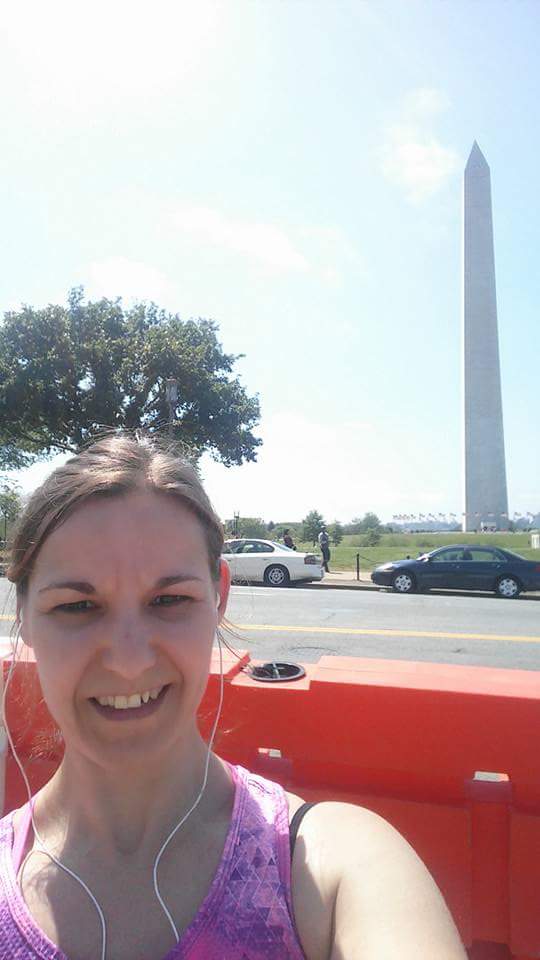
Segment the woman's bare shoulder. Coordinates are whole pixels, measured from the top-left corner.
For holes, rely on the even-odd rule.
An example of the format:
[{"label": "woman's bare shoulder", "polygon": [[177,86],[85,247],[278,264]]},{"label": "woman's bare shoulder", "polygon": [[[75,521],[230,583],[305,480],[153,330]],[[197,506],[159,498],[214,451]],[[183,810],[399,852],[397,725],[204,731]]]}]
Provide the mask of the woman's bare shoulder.
[{"label": "woman's bare shoulder", "polygon": [[[339,802],[324,802],[313,808],[303,821],[298,835],[293,862],[293,898],[296,921],[307,957],[311,960],[365,960],[374,956],[385,958],[399,955],[402,960],[410,960],[429,955],[432,960],[464,960],[465,954],[444,899],[426,867],[405,838],[383,818],[366,808]],[[317,930],[313,932],[314,909],[318,918]]]}]

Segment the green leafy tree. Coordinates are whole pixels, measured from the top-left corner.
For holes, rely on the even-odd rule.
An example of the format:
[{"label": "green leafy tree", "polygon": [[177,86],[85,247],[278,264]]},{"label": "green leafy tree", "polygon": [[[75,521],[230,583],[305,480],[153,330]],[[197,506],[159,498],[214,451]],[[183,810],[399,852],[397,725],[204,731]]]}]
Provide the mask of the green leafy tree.
[{"label": "green leafy tree", "polygon": [[313,510],[302,520],[302,538],[304,542],[311,542],[314,546],[317,542],[317,538],[322,526],[326,524],[321,514],[317,510]]},{"label": "green leafy tree", "polygon": [[366,512],[362,519],[356,518],[353,522],[355,526],[355,533],[366,533],[371,530],[379,530],[382,525],[377,515],[372,512]]},{"label": "green leafy tree", "polygon": [[358,517],[355,517],[348,523],[343,526],[343,531],[345,535],[352,535],[360,533],[362,530],[362,518]]},{"label": "green leafy tree", "polygon": [[329,534],[332,542],[335,546],[339,545],[343,539],[343,528],[340,522],[336,520],[331,526],[329,530]]},{"label": "green leafy tree", "polygon": [[372,528],[367,530],[364,540],[364,544],[367,546],[375,546],[380,543],[381,539],[381,532],[377,529]]},{"label": "green leafy tree", "polygon": [[174,406],[171,436],[191,449],[196,457],[205,451],[227,466],[255,460],[260,440],[251,433],[259,420],[258,397],[249,397],[232,371],[239,355],[225,354],[217,337],[217,324],[205,319],[183,320],[158,308],[155,304],[140,303],[124,310],[120,299],[85,302],[82,288],[70,292],[67,306],[51,305],[40,310],[25,305],[20,311],[6,313],[0,331],[0,467],[16,468],[59,452],[76,450],[103,427],[163,429],[171,419],[166,393],[166,379],[176,378],[179,396]]},{"label": "green leafy tree", "polygon": [[261,539],[267,539],[268,532],[264,521],[260,518],[239,518],[238,523],[238,536],[243,537]]},{"label": "green leafy tree", "polygon": [[0,517],[3,521],[2,528],[2,538],[5,542],[7,538],[7,533],[8,525],[13,523],[18,517],[22,508],[21,497],[17,486],[5,480],[0,483]]},{"label": "green leafy tree", "polygon": [[303,540],[303,526],[302,522],[292,521],[280,521],[275,524],[275,534],[278,538],[282,538],[285,529],[288,529],[293,539]]}]

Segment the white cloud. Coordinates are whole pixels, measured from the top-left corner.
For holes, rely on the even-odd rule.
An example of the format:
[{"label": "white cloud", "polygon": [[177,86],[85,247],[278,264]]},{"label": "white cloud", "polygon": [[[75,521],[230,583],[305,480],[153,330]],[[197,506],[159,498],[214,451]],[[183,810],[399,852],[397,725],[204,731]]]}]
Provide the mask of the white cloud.
[{"label": "white cloud", "polygon": [[228,215],[215,208],[199,205],[184,204],[175,206],[172,216],[176,236],[188,240],[191,250],[217,250],[226,255],[231,255],[255,266],[270,276],[289,273],[309,275],[331,286],[339,285],[352,268],[356,279],[367,274],[365,260],[341,230],[333,226],[291,225],[253,219],[249,220]]},{"label": "white cloud", "polygon": [[121,296],[124,301],[137,300],[153,301],[162,306],[168,306],[172,309],[174,295],[171,283],[163,272],[148,263],[131,260],[122,256],[115,256],[99,261],[95,261],[81,268],[79,272],[86,295],[90,298],[108,297],[112,299]]},{"label": "white cloud", "polygon": [[381,154],[382,170],[387,179],[403,189],[408,199],[415,202],[429,198],[443,188],[459,167],[459,155],[451,148],[444,146],[426,126],[429,121],[449,105],[443,92],[429,88],[420,88],[409,93],[404,102],[401,119],[387,128],[384,134],[384,142]]},{"label": "white cloud", "polygon": [[[121,297],[124,303],[140,300],[152,301],[169,310],[185,309],[186,282],[193,273],[193,258],[203,260],[209,248],[215,248],[225,257],[230,254],[249,266],[254,264],[270,277],[287,272],[306,274],[330,286],[340,286],[345,275],[353,271],[356,279],[366,274],[365,262],[339,229],[331,227],[296,227],[297,243],[278,225],[227,218],[220,212],[207,207],[183,206],[174,213],[176,244],[174,236],[168,237],[168,251],[174,254],[174,275],[151,263],[137,260],[119,254],[79,265],[69,286],[81,284],[90,299]],[[64,302],[64,291],[52,298],[52,302]],[[206,312],[220,314],[220,308],[206,306]],[[182,264],[190,264],[181,283]],[[187,242],[188,250],[179,242],[179,238]],[[307,255],[300,249],[300,245],[307,251]]]},{"label": "white cloud", "polygon": [[408,125],[395,125],[388,131],[383,160],[383,171],[387,178],[399,186],[403,187],[409,199],[416,201],[430,197],[444,186],[458,168],[459,158],[455,151],[445,147],[434,137]]},{"label": "white cloud", "polygon": [[311,268],[310,264],[285,231],[278,224],[244,220],[228,216],[218,210],[203,206],[186,205],[175,209],[173,216],[177,232],[186,236],[193,242],[204,247],[214,247],[255,261],[274,272],[309,272]]}]

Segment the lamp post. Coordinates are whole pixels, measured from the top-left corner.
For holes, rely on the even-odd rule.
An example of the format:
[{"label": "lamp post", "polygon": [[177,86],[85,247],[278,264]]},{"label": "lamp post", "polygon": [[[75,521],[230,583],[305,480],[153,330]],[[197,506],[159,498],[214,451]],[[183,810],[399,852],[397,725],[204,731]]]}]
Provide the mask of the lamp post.
[{"label": "lamp post", "polygon": [[166,398],[169,409],[169,420],[168,429],[169,437],[172,439],[174,435],[174,426],[176,407],[178,396],[178,381],[172,377],[166,379]]}]

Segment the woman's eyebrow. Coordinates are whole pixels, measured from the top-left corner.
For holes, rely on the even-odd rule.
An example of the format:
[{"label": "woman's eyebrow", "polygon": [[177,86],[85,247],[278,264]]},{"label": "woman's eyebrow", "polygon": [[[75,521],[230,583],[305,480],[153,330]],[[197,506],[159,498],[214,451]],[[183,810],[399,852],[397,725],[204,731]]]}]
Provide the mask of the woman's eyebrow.
[{"label": "woman's eyebrow", "polygon": [[90,594],[95,593],[95,589],[90,583],[83,581],[63,581],[61,582],[56,582],[48,585],[38,591],[40,593],[56,589],[69,589],[86,594]]},{"label": "woman's eyebrow", "polygon": [[[84,581],[62,581],[50,584],[40,589],[39,593],[57,589],[70,589],[88,595],[96,592],[93,585]],[[159,578],[154,585],[153,589],[161,589],[178,583],[182,583],[188,581],[195,581],[202,582],[202,578],[190,573],[184,574],[175,574]]]},{"label": "woman's eyebrow", "polygon": [[195,581],[202,582],[203,579],[193,574],[188,573],[186,574],[175,574],[161,578],[155,583],[154,588],[157,589],[166,587],[178,583],[182,583],[188,581]]}]

